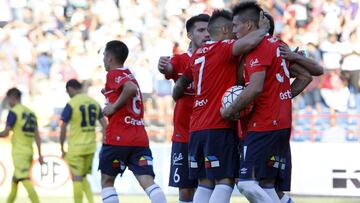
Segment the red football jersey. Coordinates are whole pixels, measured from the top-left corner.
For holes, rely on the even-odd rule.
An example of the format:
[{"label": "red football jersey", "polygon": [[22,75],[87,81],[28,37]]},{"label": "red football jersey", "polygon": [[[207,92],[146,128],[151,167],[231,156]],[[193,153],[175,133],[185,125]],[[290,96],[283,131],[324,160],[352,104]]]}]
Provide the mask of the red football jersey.
[{"label": "red football jersey", "polygon": [[268,131],[291,128],[292,116],[291,95],[290,76],[288,66],[289,68],[289,63],[280,56],[279,46],[282,42],[277,38],[267,35],[255,49],[248,53],[244,64],[245,70],[245,80],[246,86],[249,82],[250,77],[254,72],[266,71],[266,74],[262,93],[255,98],[253,110],[250,114],[247,129],[249,131]]},{"label": "red football jersey", "polygon": [[192,78],[194,82],[195,95],[193,108],[193,112],[191,117],[190,128],[190,132],[209,129],[231,128],[235,128],[235,123],[223,119],[220,114],[220,109],[224,92],[230,87],[236,84],[237,76],[237,65],[238,59],[232,55],[232,48],[235,41],[233,40],[223,40],[225,41],[213,42],[209,42],[194,52],[189,64],[192,71]]},{"label": "red football jersey", "polygon": [[131,81],[138,86],[138,91],[137,95],[128,101],[125,105],[120,108],[113,114],[108,117],[109,123],[106,129],[106,133],[104,141],[104,145],[105,144],[120,146],[130,146],[149,147],[149,142],[148,137],[144,127],[144,123],[143,118],[144,112],[141,94],[138,84],[133,75],[127,67],[117,68],[117,69],[108,71],[106,80],[105,89],[105,93],[106,101],[110,103],[114,103],[119,97],[122,91],[122,87],[126,82]]},{"label": "red football jersey", "polygon": [[[187,143],[189,140],[189,133],[190,117],[192,112],[192,108],[194,99],[194,94],[193,83],[191,83],[184,93],[184,96],[178,99],[175,104],[173,121],[174,125],[174,129],[172,139],[173,142],[180,142]],[[182,54],[177,54],[172,57],[170,61],[172,65],[173,69],[173,74],[166,79],[173,79],[175,83],[183,73],[187,67],[192,53],[184,53]]]}]

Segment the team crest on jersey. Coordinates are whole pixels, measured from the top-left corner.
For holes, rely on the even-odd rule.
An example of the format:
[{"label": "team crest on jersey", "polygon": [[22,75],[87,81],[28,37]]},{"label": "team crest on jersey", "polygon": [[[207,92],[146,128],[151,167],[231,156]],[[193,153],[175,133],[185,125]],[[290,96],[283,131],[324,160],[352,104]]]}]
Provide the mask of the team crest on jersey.
[{"label": "team crest on jersey", "polygon": [[152,157],[148,156],[142,156],[139,160],[139,165],[142,166],[152,166],[153,164]]},{"label": "team crest on jersey", "polygon": [[254,58],[256,59],[251,59],[249,65],[250,63],[250,66],[251,68],[256,66],[260,66],[261,64],[259,62],[258,58]]},{"label": "team crest on jersey", "polygon": [[276,168],[281,168],[279,169],[284,170],[286,165],[286,160],[285,158],[281,158],[278,156],[273,156],[269,159],[268,164],[268,166]]},{"label": "team crest on jersey", "polygon": [[216,156],[206,156],[205,159],[205,168],[211,168],[220,167],[220,163]]},{"label": "team crest on jersey", "polygon": [[194,156],[189,156],[190,168],[198,168],[198,164]]}]

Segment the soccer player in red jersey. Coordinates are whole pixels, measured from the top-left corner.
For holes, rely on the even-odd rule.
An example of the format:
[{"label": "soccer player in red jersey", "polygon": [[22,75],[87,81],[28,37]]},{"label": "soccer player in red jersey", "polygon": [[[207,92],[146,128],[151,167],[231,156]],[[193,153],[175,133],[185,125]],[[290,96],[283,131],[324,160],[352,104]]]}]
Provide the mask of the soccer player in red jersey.
[{"label": "soccer player in red jersey", "polygon": [[103,91],[107,101],[107,104],[103,111],[109,120],[103,145],[100,154],[99,168],[101,172],[102,197],[103,203],[118,203],[118,198],[117,193],[114,187],[114,182],[116,177],[120,172],[121,176],[127,167],[132,171],[141,186],[145,191],[153,203],[165,203],[166,199],[162,190],[158,185],[154,183],[154,175],[152,163],[153,158],[150,150],[148,137],[144,127],[143,115],[144,113],[142,99],[138,84],[134,77],[128,68],[124,67],[124,63],[128,55],[128,48],[123,42],[114,40],[107,43],[105,48],[103,61],[107,74],[105,89]]},{"label": "soccer player in red jersey", "polygon": [[[176,101],[173,120],[174,124],[174,129],[172,139],[171,161],[169,181],[169,186],[175,187],[179,187],[179,203],[192,202],[194,193],[197,186],[197,180],[195,179],[189,180],[188,153],[189,127],[194,95],[193,85],[191,83],[185,91],[185,95]],[[171,79],[175,81],[180,77],[187,67],[193,51],[201,46],[210,39],[208,34],[207,27],[210,16],[206,14],[200,14],[190,18],[186,23],[187,36],[191,40],[189,49],[187,53],[176,54],[170,58],[168,57],[161,57],[159,60],[159,64],[158,68],[160,72],[164,74],[167,79]]]},{"label": "soccer player in red jersey", "polygon": [[[253,32],[241,39],[237,40],[232,40],[232,16],[230,12],[223,10],[218,10],[213,12],[208,25],[208,30],[212,41],[208,42],[194,52],[190,60],[189,67],[184,73],[186,78],[190,81],[194,80],[195,95],[190,124],[190,139],[189,146],[190,168],[190,179],[199,179],[199,186],[195,193],[193,203],[199,202],[224,203],[229,202],[233,188],[234,178],[237,177],[237,165],[238,155],[237,150],[238,138],[235,129],[234,123],[224,120],[216,109],[220,108],[222,95],[228,88],[236,84],[236,69],[239,55],[248,51],[255,47],[260,41],[266,33],[268,29],[268,25],[266,20],[262,19],[263,28]],[[180,78],[176,83],[173,94],[174,98],[179,98],[184,88]]]},{"label": "soccer player in red jersey", "polygon": [[[250,102],[254,102],[254,106],[247,122],[247,129],[243,144],[242,154],[240,162],[240,180],[237,185],[240,191],[252,202],[281,202],[274,188],[275,184],[280,191],[290,191],[291,178],[291,158],[289,142],[291,125],[291,102],[292,94],[296,95],[300,93],[310,81],[303,78],[301,78],[301,73],[290,87],[290,79],[289,63],[282,58],[280,52],[280,46],[282,42],[276,38],[269,35],[264,37],[260,45],[246,55],[244,64],[245,70],[245,85],[248,85],[242,93],[230,107],[222,111],[223,118],[230,118],[235,113],[245,108]],[[257,27],[258,13],[262,10],[255,2],[246,2],[236,5],[233,10],[234,15],[233,24],[239,38],[258,28]],[[254,179],[260,182],[260,188],[257,183]],[[307,71],[299,71],[302,73]]]}]

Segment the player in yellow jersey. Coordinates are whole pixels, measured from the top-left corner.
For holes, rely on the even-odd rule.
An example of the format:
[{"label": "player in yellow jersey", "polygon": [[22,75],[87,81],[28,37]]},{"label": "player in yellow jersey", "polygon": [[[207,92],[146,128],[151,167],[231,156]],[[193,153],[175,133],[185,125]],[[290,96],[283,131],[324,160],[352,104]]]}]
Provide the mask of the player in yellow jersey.
[{"label": "player in yellow jersey", "polygon": [[[71,99],[67,104],[62,113],[61,118],[62,122],[60,134],[60,140],[62,155],[67,162],[70,168],[72,176],[74,201],[76,203],[82,203],[83,193],[84,191],[89,203],[94,203],[93,196],[89,183],[86,178],[87,174],[91,173],[92,163],[93,157],[96,150],[96,134],[95,130],[96,126],[96,120],[99,120],[102,127],[103,133],[106,128],[107,122],[102,113],[100,105],[97,101],[83,93],[82,92],[82,86],[80,82],[74,79],[67,81],[66,90]],[[68,137],[68,149],[66,155],[64,149],[64,144],[66,137],[67,125],[70,124],[70,133]]]},{"label": "player in yellow jersey", "polygon": [[41,149],[40,145],[41,141],[39,134],[36,117],[34,112],[25,106],[21,104],[21,92],[16,88],[10,88],[7,93],[6,96],[9,102],[11,109],[8,115],[5,129],[0,133],[0,137],[4,137],[8,136],[10,131],[14,131],[11,139],[12,149],[12,156],[14,168],[14,172],[13,179],[11,185],[11,190],[8,198],[6,203],[13,203],[15,200],[17,192],[18,183],[21,182],[27,191],[30,199],[32,203],[39,203],[39,198],[29,178],[29,171],[32,163],[33,157],[33,141],[35,140],[38,150],[39,156],[39,160],[41,164],[43,163],[41,153]]}]

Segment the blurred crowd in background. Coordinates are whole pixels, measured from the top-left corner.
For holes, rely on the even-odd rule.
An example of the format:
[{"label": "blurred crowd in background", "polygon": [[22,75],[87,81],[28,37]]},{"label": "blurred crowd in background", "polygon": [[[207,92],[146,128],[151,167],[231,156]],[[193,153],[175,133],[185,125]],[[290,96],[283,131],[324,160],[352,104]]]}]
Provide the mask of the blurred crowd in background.
[{"label": "blurred crowd in background", "polygon": [[[2,101],[8,88],[17,87],[23,92],[23,102],[34,110],[37,114],[43,137],[47,140],[57,140],[60,113],[69,99],[65,91],[65,84],[68,79],[76,78],[84,82],[87,93],[103,104],[105,100],[100,92],[104,85],[106,73],[102,65],[102,52],[106,42],[115,39],[123,40],[131,50],[126,65],[132,70],[140,85],[145,106],[145,118],[146,126],[152,141],[163,142],[169,141],[172,133],[172,115],[174,102],[171,97],[172,82],[164,79],[157,69],[157,63],[160,56],[169,56],[174,53],[186,51],[189,41],[186,37],[185,24],[187,18],[200,13],[211,13],[214,8],[229,8],[239,1],[227,0],[1,0],[0,7],[0,97]],[[258,2],[275,17],[275,33],[292,48],[298,47],[306,52],[307,56],[321,63],[325,69],[325,74],[321,77],[314,78],[303,94],[294,99],[294,118],[293,141],[350,142],[359,141],[360,131],[360,15],[360,0],[263,0]],[[0,109],[0,116],[3,123],[6,118],[6,102],[2,102]]]}]

